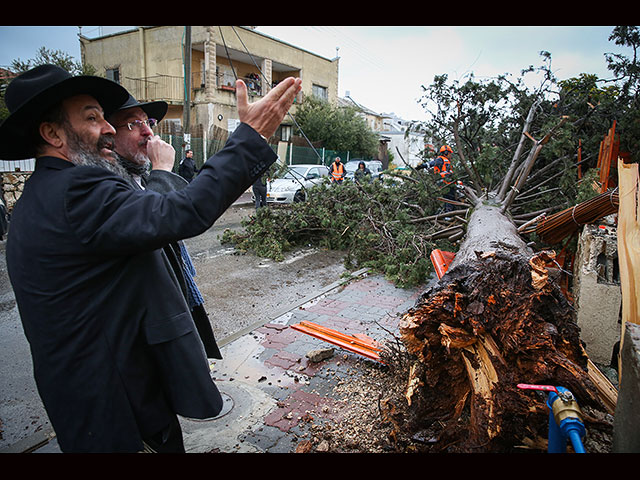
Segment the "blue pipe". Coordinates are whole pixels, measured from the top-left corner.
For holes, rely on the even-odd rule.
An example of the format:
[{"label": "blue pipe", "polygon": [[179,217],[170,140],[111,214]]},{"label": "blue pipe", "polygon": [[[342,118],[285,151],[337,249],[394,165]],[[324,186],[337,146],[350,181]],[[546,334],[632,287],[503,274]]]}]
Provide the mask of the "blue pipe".
[{"label": "blue pipe", "polygon": [[[548,453],[566,453],[567,441],[570,441],[576,453],[586,453],[582,440],[586,432],[584,425],[579,414],[579,410],[573,396],[570,391],[562,387],[556,387],[558,393],[554,392],[549,392],[547,403],[549,410],[549,426]],[[556,405],[555,413],[553,408],[555,402],[562,402]],[[567,405],[569,408],[562,408]]]}]

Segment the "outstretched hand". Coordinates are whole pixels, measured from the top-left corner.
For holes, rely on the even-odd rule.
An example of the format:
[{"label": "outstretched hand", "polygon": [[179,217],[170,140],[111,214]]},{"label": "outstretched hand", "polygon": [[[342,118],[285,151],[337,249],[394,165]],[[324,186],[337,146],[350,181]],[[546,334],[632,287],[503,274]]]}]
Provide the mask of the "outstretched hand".
[{"label": "outstretched hand", "polygon": [[290,77],[281,82],[264,97],[251,105],[248,101],[247,87],[242,80],[236,80],[236,90],[239,120],[249,125],[260,134],[267,138],[271,137],[276,131],[281,122],[291,106],[295,97],[301,89],[301,79]]}]

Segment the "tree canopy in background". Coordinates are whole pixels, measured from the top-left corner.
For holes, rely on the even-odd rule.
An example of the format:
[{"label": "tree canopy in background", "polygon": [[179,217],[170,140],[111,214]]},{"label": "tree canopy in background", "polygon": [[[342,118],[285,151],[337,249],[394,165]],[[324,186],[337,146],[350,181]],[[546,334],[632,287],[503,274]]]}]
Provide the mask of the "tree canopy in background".
[{"label": "tree canopy in background", "polygon": [[[18,58],[13,60],[10,66],[11,73],[18,75],[27,71],[37,66],[48,64],[56,65],[64,69],[73,75],[96,75],[96,69],[89,65],[83,65],[80,61],[75,61],[71,55],[61,50],[50,50],[43,46],[37,51],[36,56],[32,59],[23,60]],[[4,101],[4,92],[10,79],[5,80],[0,80],[0,122],[10,115]]]},{"label": "tree canopy in background", "polygon": [[313,97],[307,97],[296,113],[296,122],[299,127],[295,134],[300,134],[300,129],[312,143],[319,143],[324,147],[330,150],[345,151],[350,151],[354,157],[372,158],[376,156],[378,151],[378,137],[367,125],[364,119],[358,115],[358,110],[354,107],[338,107],[326,101],[320,100]]},{"label": "tree canopy in background", "polygon": [[[638,65],[636,57],[638,31],[636,27],[615,27],[609,39],[632,48],[632,58],[609,55],[609,67],[617,77],[609,81],[588,73],[561,82],[553,75],[552,54],[541,51],[541,66],[527,66],[517,76],[506,74],[491,79],[479,80],[470,75],[460,81],[450,81],[447,75],[439,75],[426,87],[421,101],[428,119],[416,126],[426,132],[425,143],[451,145],[454,151],[453,161],[455,176],[469,187],[473,205],[479,205],[479,198],[499,198],[511,218],[525,218],[538,210],[559,211],[597,194],[589,181],[580,182],[578,174],[578,147],[582,146],[580,170],[588,176],[595,172],[600,143],[615,120],[623,149],[638,144]],[[246,223],[244,232],[228,232],[225,239],[242,249],[278,259],[289,249],[308,245],[345,250],[348,268],[366,266],[384,274],[401,286],[419,285],[432,272],[428,254],[435,248],[455,250],[455,241],[460,238],[459,232],[441,216],[443,203],[436,199],[442,195],[430,174],[410,168],[409,172],[395,177],[389,171],[383,180],[360,186],[347,181],[344,185],[323,186],[312,189],[307,203],[259,211]],[[317,103],[302,109],[298,115],[303,130],[312,141],[338,135],[333,128],[340,122],[325,120],[335,116],[331,106]],[[457,213],[459,225],[464,223],[464,213]],[[424,151],[425,160],[434,153]],[[636,148],[630,152],[638,158]]]}]

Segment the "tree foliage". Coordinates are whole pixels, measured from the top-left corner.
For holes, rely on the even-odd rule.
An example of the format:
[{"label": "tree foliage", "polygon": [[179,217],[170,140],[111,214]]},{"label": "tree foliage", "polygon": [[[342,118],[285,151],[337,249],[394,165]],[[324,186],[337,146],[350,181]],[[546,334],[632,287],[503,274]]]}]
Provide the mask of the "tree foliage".
[{"label": "tree foliage", "polygon": [[[474,205],[497,198],[506,204],[507,212],[513,218],[531,219],[538,210],[559,211],[597,194],[590,186],[597,174],[596,165],[600,143],[615,119],[618,123],[623,149],[638,145],[638,66],[636,55],[639,39],[636,27],[616,27],[610,37],[618,44],[632,47],[632,57],[608,55],[609,67],[616,75],[615,81],[606,81],[588,73],[559,82],[553,74],[551,53],[541,52],[541,66],[524,68],[516,78],[509,74],[490,79],[478,80],[472,74],[461,80],[450,81],[446,75],[437,75],[429,86],[423,87],[424,94],[420,101],[428,118],[419,126],[429,143],[452,145],[454,173],[467,187],[467,197]],[[435,247],[455,251],[454,237],[438,236],[437,232],[450,225],[441,218],[424,220],[442,211],[443,204],[436,199],[442,195],[432,178],[422,172],[411,171],[403,182],[363,185],[319,186],[310,191],[309,202],[286,208],[262,209],[247,221],[244,232],[228,232],[225,239],[241,249],[278,259],[289,249],[305,245],[345,250],[347,267],[366,266],[385,274],[399,285],[416,285],[424,281],[431,272],[430,253]],[[338,134],[323,120],[335,115],[330,106],[317,103],[299,111],[304,131],[325,142]],[[525,79],[537,78],[537,87],[528,87]],[[585,180],[578,182],[578,166]],[[518,190],[513,187],[521,177],[523,181]],[[577,163],[580,146],[582,163]],[[638,154],[635,146],[631,156]]]},{"label": "tree foliage", "polygon": [[[83,65],[81,62],[75,61],[71,55],[61,50],[50,50],[43,46],[37,52],[35,58],[25,60],[15,59],[11,62],[10,69],[14,74],[18,75],[27,71],[37,66],[48,64],[56,65],[64,69],[73,75],[96,75],[96,69],[90,65]],[[9,80],[4,80],[0,87],[0,123],[10,115],[4,101],[4,94]]]},{"label": "tree foliage", "polygon": [[11,64],[11,70],[18,74],[25,72],[37,66],[42,65],[49,64],[58,66],[66,70],[73,75],[95,75],[96,71],[94,67],[90,65],[84,65],[80,62],[73,59],[71,55],[61,50],[50,50],[43,46],[39,48],[34,59],[29,59],[25,61],[18,59],[13,60]]},{"label": "tree foliage", "polygon": [[296,113],[296,121],[299,127],[296,133],[300,135],[300,129],[312,143],[320,142],[326,148],[332,150],[345,150],[353,152],[354,156],[369,158],[377,154],[378,139],[375,133],[371,131],[363,118],[358,115],[358,111],[353,107],[337,107],[325,101],[309,96]]},{"label": "tree foliage", "polygon": [[323,249],[341,250],[345,252],[345,266],[350,269],[367,267],[384,274],[399,286],[417,286],[426,280],[433,269],[429,259],[430,252],[435,248],[452,248],[446,239],[434,239],[430,237],[441,228],[443,220],[429,220],[425,218],[443,206],[435,199],[441,194],[427,174],[416,172],[412,178],[401,183],[391,179],[377,180],[370,183],[358,184],[347,180],[342,185],[320,184],[309,190],[308,201],[285,207],[259,208],[256,214],[243,221],[243,231],[226,230],[221,241],[234,244],[237,250],[247,251],[279,261],[283,259],[286,252],[294,248],[311,246]]}]

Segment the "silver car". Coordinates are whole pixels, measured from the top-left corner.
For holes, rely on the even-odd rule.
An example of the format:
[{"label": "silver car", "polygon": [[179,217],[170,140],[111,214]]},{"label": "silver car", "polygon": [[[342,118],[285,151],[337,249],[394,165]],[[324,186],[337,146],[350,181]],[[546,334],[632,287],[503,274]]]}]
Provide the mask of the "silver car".
[{"label": "silver car", "polygon": [[354,178],[354,174],[357,169],[360,162],[364,162],[366,167],[370,170],[372,179],[381,178],[382,167],[382,163],[377,160],[363,160],[357,159],[349,161],[345,164],[346,178],[353,180]]},{"label": "silver car", "polygon": [[324,181],[328,178],[329,170],[327,167],[320,165],[308,164],[290,165],[286,173],[282,177],[268,182],[267,189],[267,203],[287,204],[298,202],[305,201],[307,197],[307,190],[315,185]]}]

